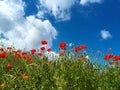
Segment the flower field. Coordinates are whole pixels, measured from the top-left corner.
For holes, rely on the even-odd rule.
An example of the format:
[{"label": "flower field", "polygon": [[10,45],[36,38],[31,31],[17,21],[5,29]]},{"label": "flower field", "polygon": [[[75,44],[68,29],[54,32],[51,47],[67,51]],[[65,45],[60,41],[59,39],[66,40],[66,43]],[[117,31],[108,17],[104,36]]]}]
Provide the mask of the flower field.
[{"label": "flower field", "polygon": [[[21,50],[17,50],[13,49],[13,47],[2,48],[1,46],[0,51],[0,90],[119,90],[120,86],[120,69],[119,64],[120,56],[111,54],[107,54],[102,57],[106,62],[106,64],[104,65],[99,65],[98,63],[94,63],[89,59],[91,58],[87,58],[87,54],[83,53],[86,49],[88,49],[86,45],[76,46],[72,48],[74,52],[69,52],[71,51],[67,49],[67,46],[65,42],[61,42],[59,45],[59,52],[58,56],[51,58],[51,61],[45,54],[46,51],[49,54],[52,50],[51,48],[47,48],[43,47],[49,43],[45,40],[40,41],[43,46],[42,46],[38,52],[36,49],[33,49],[28,52],[23,51]],[[105,67],[103,71],[103,66]]]}]

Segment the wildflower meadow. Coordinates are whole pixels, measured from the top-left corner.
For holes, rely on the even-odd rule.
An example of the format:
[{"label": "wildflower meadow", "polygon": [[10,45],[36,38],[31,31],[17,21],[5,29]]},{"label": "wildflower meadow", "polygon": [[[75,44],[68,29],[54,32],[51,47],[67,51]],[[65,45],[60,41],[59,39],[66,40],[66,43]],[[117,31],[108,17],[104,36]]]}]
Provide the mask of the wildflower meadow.
[{"label": "wildflower meadow", "polygon": [[28,52],[27,51],[17,50],[11,46],[10,46],[6,48],[0,47],[0,90],[119,90],[120,88],[120,70],[119,63],[120,57],[119,55],[107,54],[102,57],[103,59],[106,63],[101,65],[101,64],[94,62],[89,57],[86,51],[88,49],[90,49],[85,45],[76,46],[69,48],[68,49],[66,42],[60,42],[59,45],[58,49],[58,53],[57,55],[53,55],[52,58],[48,58],[50,57],[46,55],[46,51],[48,55],[52,52],[52,48],[49,48],[43,47],[49,43],[45,40],[42,40],[41,42],[42,46],[38,49],[40,50],[33,49]]}]

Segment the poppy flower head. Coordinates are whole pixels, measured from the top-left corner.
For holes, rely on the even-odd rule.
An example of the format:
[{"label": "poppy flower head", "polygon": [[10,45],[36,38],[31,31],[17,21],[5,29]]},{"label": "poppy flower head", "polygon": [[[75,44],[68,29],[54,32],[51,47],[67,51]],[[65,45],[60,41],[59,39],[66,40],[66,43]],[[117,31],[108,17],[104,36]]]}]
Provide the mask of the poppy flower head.
[{"label": "poppy flower head", "polygon": [[41,43],[42,45],[46,45],[47,43],[47,41],[46,40],[42,40]]},{"label": "poppy flower head", "polygon": [[28,61],[32,61],[32,59],[29,55],[26,59]]},{"label": "poppy flower head", "polygon": [[7,54],[7,52],[4,52],[0,53],[0,58],[5,58]]},{"label": "poppy flower head", "polygon": [[32,49],[31,52],[36,52],[36,49]]},{"label": "poppy flower head", "polygon": [[43,56],[43,53],[39,52],[41,53],[38,53],[38,56]]},{"label": "poppy flower head", "polygon": [[60,42],[59,46],[60,46],[61,49],[66,50],[66,43],[64,42]]},{"label": "poppy flower head", "polygon": [[13,48],[11,47],[7,47],[8,50],[11,50]]},{"label": "poppy flower head", "polygon": [[107,54],[104,56],[104,60],[108,60],[114,56],[111,54]]},{"label": "poppy flower head", "polygon": [[19,50],[14,50],[13,53],[18,54],[19,54],[23,51]]},{"label": "poppy flower head", "polygon": [[0,87],[4,88],[6,85],[6,83],[5,82],[1,84]]},{"label": "poppy flower head", "polygon": [[25,79],[29,78],[29,75],[28,74],[24,74],[23,77]]},{"label": "poppy flower head", "polygon": [[0,51],[4,51],[4,48],[0,48]]},{"label": "poppy flower head", "polygon": [[21,50],[17,50],[17,53],[21,53],[22,51]]},{"label": "poppy flower head", "polygon": [[114,56],[111,58],[115,61],[118,61],[119,60],[119,56]]},{"label": "poppy flower head", "polygon": [[47,51],[50,52],[51,50],[51,48],[48,48]]},{"label": "poppy flower head", "polygon": [[7,64],[6,68],[11,69],[12,67],[12,65],[11,64]]},{"label": "poppy flower head", "polygon": [[20,54],[16,53],[14,56],[15,60],[17,58],[22,58]]},{"label": "poppy flower head", "polygon": [[59,55],[60,56],[64,56],[64,52],[60,52]]},{"label": "poppy flower head", "polygon": [[79,49],[79,47],[75,47],[73,48],[76,53]]},{"label": "poppy flower head", "polygon": [[109,58],[112,58],[114,56],[112,54],[108,54]]},{"label": "poppy flower head", "polygon": [[33,49],[32,48],[31,53],[33,56],[36,51],[36,49]]},{"label": "poppy flower head", "polygon": [[22,52],[22,55],[27,55],[27,52]]},{"label": "poppy flower head", "polygon": [[115,63],[113,62],[109,62],[110,65],[113,65]]},{"label": "poppy flower head", "polygon": [[82,51],[82,49],[86,49],[88,47],[86,45],[82,45],[79,47]]},{"label": "poppy flower head", "polygon": [[41,51],[45,50],[45,47],[41,47],[40,49]]},{"label": "poppy flower head", "polygon": [[105,55],[104,60],[109,60],[110,59],[107,55],[106,57]]}]

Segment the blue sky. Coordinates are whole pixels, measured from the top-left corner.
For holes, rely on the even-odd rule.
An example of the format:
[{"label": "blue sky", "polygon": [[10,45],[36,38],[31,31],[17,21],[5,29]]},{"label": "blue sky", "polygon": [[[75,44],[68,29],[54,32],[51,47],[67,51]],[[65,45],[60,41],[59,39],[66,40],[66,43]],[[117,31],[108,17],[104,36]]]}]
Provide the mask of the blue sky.
[{"label": "blue sky", "polygon": [[[99,48],[104,54],[107,52],[108,48],[112,48],[111,49],[110,53],[112,53],[116,55],[120,55],[120,42],[119,44],[120,38],[120,0],[51,0],[4,0],[0,1],[0,27],[1,37],[3,36],[2,40],[4,41],[5,45],[10,45],[11,42],[15,42],[15,46],[18,48],[24,48],[22,47],[29,48],[39,48],[41,44],[40,43],[41,39],[46,39],[49,43],[48,47],[52,47],[53,51],[57,51],[59,43],[59,42],[63,41],[69,44],[69,43],[73,43],[75,46],[79,45],[84,44],[88,46],[88,49],[91,48],[96,52]],[[9,39],[9,40],[5,39],[5,37]]]},{"label": "blue sky", "polygon": [[[64,40],[68,42],[68,43],[72,42],[76,44],[77,45],[81,44],[85,44],[90,48],[92,48],[96,50],[99,48],[100,48],[102,52],[106,53],[106,52],[108,48],[112,48],[112,52],[116,53],[114,54],[119,54],[120,52],[120,45],[119,41],[120,37],[120,30],[119,26],[120,20],[120,11],[119,13],[120,7],[120,2],[118,5],[118,2],[114,2],[114,0],[110,2],[108,1],[101,3],[103,4],[97,5],[99,4],[90,6],[92,5],[90,5],[85,7],[82,7],[83,11],[82,13],[79,9],[81,7],[79,6],[78,6],[73,9],[72,16],[71,20],[67,21],[63,23],[55,24],[58,27],[59,31],[61,34],[59,35],[60,41],[64,41]],[[111,38],[108,37],[107,39],[102,38],[100,34],[101,30],[104,30],[109,31],[110,35],[111,33]]]}]

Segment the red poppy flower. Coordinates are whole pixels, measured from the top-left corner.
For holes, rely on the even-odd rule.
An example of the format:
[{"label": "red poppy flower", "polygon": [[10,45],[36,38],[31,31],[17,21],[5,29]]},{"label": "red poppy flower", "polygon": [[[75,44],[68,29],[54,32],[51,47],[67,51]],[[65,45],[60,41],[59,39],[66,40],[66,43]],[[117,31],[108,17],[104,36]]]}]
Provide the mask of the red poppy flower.
[{"label": "red poppy flower", "polygon": [[7,47],[8,50],[11,50],[13,48],[11,47]]},{"label": "red poppy flower", "polygon": [[47,51],[50,52],[51,50],[51,48],[48,48]]},{"label": "red poppy flower", "polygon": [[85,45],[81,45],[79,48],[80,50],[85,49],[88,47]]},{"label": "red poppy flower", "polygon": [[27,59],[28,55],[22,55],[23,60],[24,59]]},{"label": "red poppy flower", "polygon": [[6,83],[4,81],[1,85],[0,83],[0,87],[4,88],[6,85]]},{"label": "red poppy flower", "polygon": [[22,55],[27,55],[27,52],[22,52]]},{"label": "red poppy flower", "polygon": [[29,78],[29,75],[28,74],[24,74],[23,77],[25,79]]},{"label": "red poppy flower", "polygon": [[31,52],[32,55],[36,54],[34,53],[36,52]]},{"label": "red poppy flower", "polygon": [[36,49],[33,49],[32,48],[31,53],[33,56],[36,51]]},{"label": "red poppy flower", "polygon": [[16,54],[20,54],[22,52],[18,50],[14,50],[13,53]]},{"label": "red poppy flower", "polygon": [[43,53],[39,52],[41,53],[38,53],[39,56],[43,56]]},{"label": "red poppy flower", "polygon": [[0,58],[5,58],[7,54],[7,52],[3,52],[0,54]]},{"label": "red poppy flower", "polygon": [[36,52],[36,49],[33,49],[30,51],[35,52]]},{"label": "red poppy flower", "polygon": [[0,48],[0,51],[4,51],[4,49],[2,48]]},{"label": "red poppy flower", "polygon": [[59,45],[61,49],[66,50],[66,43],[65,42],[61,42]]},{"label": "red poppy flower", "polygon": [[59,55],[60,56],[64,56],[64,52],[60,52]]},{"label": "red poppy flower", "polygon": [[114,64],[114,62],[109,62],[110,65]]},{"label": "red poppy flower", "polygon": [[114,56],[112,54],[108,54],[104,56],[104,60],[108,60]]},{"label": "red poppy flower", "polygon": [[41,41],[42,45],[46,45],[47,43],[47,41],[45,40],[43,40]]},{"label": "red poppy flower", "polygon": [[82,47],[79,47],[79,51],[83,50],[82,49]]},{"label": "red poppy flower", "polygon": [[21,50],[17,50],[16,53],[21,53],[22,51]]},{"label": "red poppy flower", "polygon": [[79,47],[75,47],[73,48],[76,53],[79,49]]},{"label": "red poppy flower", "polygon": [[16,53],[14,56],[15,60],[17,58],[22,58],[21,55]]},{"label": "red poppy flower", "polygon": [[11,69],[12,67],[12,65],[11,64],[7,64],[6,68]]},{"label": "red poppy flower", "polygon": [[112,58],[114,56],[112,54],[108,54],[109,58]]},{"label": "red poppy flower", "polygon": [[110,59],[109,56],[105,56],[104,59],[105,60],[109,60]]},{"label": "red poppy flower", "polygon": [[43,50],[41,51],[45,50],[45,47],[41,47],[40,50]]},{"label": "red poppy flower", "polygon": [[119,60],[119,56],[113,56],[112,59],[116,61],[118,61]]},{"label": "red poppy flower", "polygon": [[28,61],[32,61],[32,59],[29,55],[26,59]]}]

